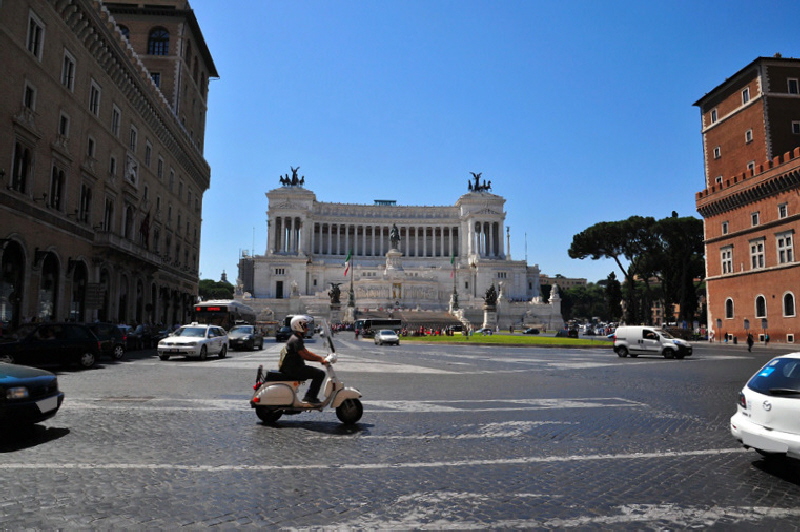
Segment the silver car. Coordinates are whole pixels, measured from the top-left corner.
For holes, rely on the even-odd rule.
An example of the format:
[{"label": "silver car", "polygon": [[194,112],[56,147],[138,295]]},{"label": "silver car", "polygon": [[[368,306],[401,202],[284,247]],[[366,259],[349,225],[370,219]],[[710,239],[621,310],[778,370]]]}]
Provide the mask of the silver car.
[{"label": "silver car", "polygon": [[224,328],[214,325],[194,323],[182,326],[169,336],[159,341],[157,348],[159,359],[168,361],[171,356],[185,356],[204,360],[210,355],[216,355],[220,358],[224,358],[227,354],[229,346],[229,340]]}]

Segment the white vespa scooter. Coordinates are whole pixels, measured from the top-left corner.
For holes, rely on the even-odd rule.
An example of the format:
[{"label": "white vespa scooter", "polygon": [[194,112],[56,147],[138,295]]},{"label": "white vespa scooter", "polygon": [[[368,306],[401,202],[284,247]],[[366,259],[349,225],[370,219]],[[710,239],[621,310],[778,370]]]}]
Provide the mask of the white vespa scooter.
[{"label": "white vespa scooter", "polygon": [[298,394],[298,389],[304,381],[291,380],[279,371],[264,371],[261,364],[258,368],[256,384],[254,386],[255,393],[250,402],[260,420],[266,423],[275,423],[283,414],[293,415],[312,410],[322,411],[327,406],[335,408],[337,417],[343,424],[356,424],[363,415],[363,406],[360,400],[361,394],[357,389],[345,386],[335,373],[332,365],[338,360],[327,323],[322,321],[324,339],[325,338],[329,353],[325,358],[324,364],[327,374],[323,387],[324,398],[321,404],[311,404],[302,401]]}]

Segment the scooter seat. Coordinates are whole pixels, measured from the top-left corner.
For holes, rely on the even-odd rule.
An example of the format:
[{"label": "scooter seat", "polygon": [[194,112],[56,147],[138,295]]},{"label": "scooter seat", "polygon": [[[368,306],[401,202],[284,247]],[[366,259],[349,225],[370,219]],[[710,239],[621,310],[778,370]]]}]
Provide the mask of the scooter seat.
[{"label": "scooter seat", "polygon": [[296,380],[290,378],[283,373],[279,371],[269,370],[263,382],[272,381],[285,381]]}]

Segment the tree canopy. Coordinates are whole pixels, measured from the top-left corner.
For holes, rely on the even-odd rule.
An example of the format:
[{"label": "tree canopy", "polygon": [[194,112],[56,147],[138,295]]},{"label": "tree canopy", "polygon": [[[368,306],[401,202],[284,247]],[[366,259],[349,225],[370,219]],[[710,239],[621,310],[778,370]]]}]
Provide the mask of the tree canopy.
[{"label": "tree canopy", "polygon": [[226,281],[215,281],[211,279],[203,279],[199,281],[199,295],[202,300],[219,299],[232,299],[234,294],[234,286],[230,283]]}]

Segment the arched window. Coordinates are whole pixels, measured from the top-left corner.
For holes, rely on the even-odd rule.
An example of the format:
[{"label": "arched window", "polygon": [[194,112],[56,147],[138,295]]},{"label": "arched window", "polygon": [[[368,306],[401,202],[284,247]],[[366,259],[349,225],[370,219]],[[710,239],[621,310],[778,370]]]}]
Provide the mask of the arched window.
[{"label": "arched window", "polygon": [[762,296],[756,296],[755,305],[755,314],[757,318],[765,318],[767,314],[766,309],[766,299]]},{"label": "arched window", "polygon": [[123,25],[119,25],[118,28],[120,32],[125,38],[129,39],[130,37],[130,31],[128,27]]},{"label": "arched window", "polygon": [[732,299],[728,298],[725,303],[725,314],[727,319],[732,319],[734,316],[734,303]]},{"label": "arched window", "polygon": [[27,180],[31,163],[31,154],[30,150],[19,143],[15,143],[11,188],[16,191],[22,193],[26,193],[27,189]]},{"label": "arched window", "polygon": [[784,317],[791,317],[795,316],[795,302],[794,297],[792,293],[786,293],[784,296],[783,301]]},{"label": "arched window", "polygon": [[163,28],[159,27],[151,30],[148,39],[148,54],[153,55],[169,55],[169,32]]}]

